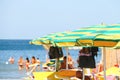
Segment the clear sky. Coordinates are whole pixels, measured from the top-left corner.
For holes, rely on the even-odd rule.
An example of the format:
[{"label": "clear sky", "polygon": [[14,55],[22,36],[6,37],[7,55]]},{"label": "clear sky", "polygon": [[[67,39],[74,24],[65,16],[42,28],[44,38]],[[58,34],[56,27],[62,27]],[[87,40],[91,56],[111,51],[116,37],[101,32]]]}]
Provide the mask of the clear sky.
[{"label": "clear sky", "polygon": [[73,30],[83,27],[94,25],[101,24],[102,22],[106,24],[111,24],[120,23],[120,0],[0,0],[0,39],[33,39],[44,36],[44,35],[55,32],[60,32]]}]

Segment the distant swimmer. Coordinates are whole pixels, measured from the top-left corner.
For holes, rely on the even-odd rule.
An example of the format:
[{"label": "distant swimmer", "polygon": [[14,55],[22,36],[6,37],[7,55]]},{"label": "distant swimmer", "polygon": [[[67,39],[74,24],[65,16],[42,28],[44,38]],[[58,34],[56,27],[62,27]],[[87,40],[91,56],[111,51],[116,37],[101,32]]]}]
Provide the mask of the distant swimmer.
[{"label": "distant swimmer", "polygon": [[14,58],[12,57],[10,57],[8,61],[9,61],[10,64],[14,64]]}]

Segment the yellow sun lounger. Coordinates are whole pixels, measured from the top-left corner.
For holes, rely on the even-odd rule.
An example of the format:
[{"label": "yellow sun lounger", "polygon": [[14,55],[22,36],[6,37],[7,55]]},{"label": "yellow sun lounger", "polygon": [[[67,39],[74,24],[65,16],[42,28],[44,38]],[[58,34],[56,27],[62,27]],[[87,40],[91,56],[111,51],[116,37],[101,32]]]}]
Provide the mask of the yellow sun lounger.
[{"label": "yellow sun lounger", "polygon": [[55,79],[55,74],[58,72],[33,72],[34,78],[34,80],[61,80],[56,78]]},{"label": "yellow sun lounger", "polygon": [[[120,68],[114,67],[112,67],[106,70],[106,75],[109,75],[120,76]],[[103,75],[104,73],[104,71],[100,72],[99,74]]]}]

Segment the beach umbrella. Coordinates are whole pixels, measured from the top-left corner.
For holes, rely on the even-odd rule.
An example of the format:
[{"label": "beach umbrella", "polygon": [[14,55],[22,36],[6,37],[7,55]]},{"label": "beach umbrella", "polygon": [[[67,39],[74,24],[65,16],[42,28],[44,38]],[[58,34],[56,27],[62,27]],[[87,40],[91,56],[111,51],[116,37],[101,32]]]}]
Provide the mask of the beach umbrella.
[{"label": "beach umbrella", "polygon": [[[120,30],[119,32],[119,26],[117,26],[115,27],[117,28],[113,28],[116,26],[113,27],[114,26],[102,25],[98,25],[96,26],[92,26],[84,28],[82,28],[66,33],[62,36],[58,36],[50,37],[50,35],[47,35],[47,37],[43,37],[39,39],[33,40],[33,43],[42,44],[51,44],[51,43],[56,46],[64,47],[68,46],[66,47],[72,46],[97,46],[95,45],[94,45],[94,41],[96,40],[96,44],[100,43],[98,41],[98,35],[100,35],[104,33],[106,35],[111,34],[111,36],[113,32],[117,34],[119,34]],[[106,45],[96,45],[99,47],[104,47],[102,46],[107,47],[111,46],[110,47],[114,46],[119,42],[115,39],[116,40],[109,40],[110,39],[110,35],[109,38],[103,38],[105,39],[101,41],[105,41],[105,43],[106,41]],[[108,41],[112,41],[111,42],[112,45],[108,45],[107,43],[109,43]],[[112,30],[116,30],[114,31]],[[118,32],[115,32],[117,31],[118,31]],[[36,41],[37,40],[39,41]]]},{"label": "beach umbrella", "polygon": [[72,32],[67,32],[67,33],[63,35],[65,36],[57,36],[51,39],[52,44],[56,46],[63,47],[71,47],[78,46],[78,43],[75,41],[78,39],[82,36],[89,34],[91,33],[89,32],[74,32],[70,31]]},{"label": "beach umbrella", "polygon": [[[82,29],[75,30],[70,33],[69,33],[62,37],[56,38],[53,39],[53,42],[58,46],[79,46],[77,45],[82,46],[90,46],[105,47],[113,47],[117,45],[119,41],[120,30],[120,26],[118,25],[116,26],[95,26],[84,28],[80,28]],[[103,53],[105,53],[105,48],[103,48]],[[72,45],[68,43],[73,42],[74,44]],[[69,40],[71,39],[67,37],[71,37],[72,41]],[[73,36],[80,36],[75,38]],[[106,61],[104,61],[104,65],[106,65],[106,63],[105,63]],[[87,33],[85,34],[79,34],[81,33]],[[105,60],[105,56],[104,54],[104,58]],[[105,66],[104,69],[105,71]],[[106,79],[106,76],[105,77]]]},{"label": "beach umbrella", "polygon": [[[83,35],[89,34],[90,32],[73,32],[71,31],[71,32],[68,32],[64,36],[57,36],[57,37],[53,38],[51,42],[52,42],[52,43],[54,46],[59,46],[59,47],[66,47],[66,55],[68,55],[68,47],[75,47],[75,46],[78,46],[78,43],[76,41],[77,39],[80,38],[80,36],[83,36]],[[67,66],[66,66],[66,69],[68,69],[68,66],[67,63],[66,64]],[[68,60],[68,59],[67,60]],[[68,62],[68,61],[67,61]]]},{"label": "beach umbrella", "polygon": [[[76,39],[80,38],[80,37],[94,32],[99,31],[100,28],[101,30],[101,26],[103,28],[107,26],[105,25],[94,25],[92,26],[86,27],[71,31],[67,32],[62,32],[52,33],[42,37],[34,39],[30,41],[30,44],[38,45],[42,45],[47,44],[47,45],[52,43],[52,44],[56,45],[54,44],[59,44],[56,46],[74,46],[76,45],[73,45],[77,43],[76,42]],[[75,42],[76,43],[72,44],[74,43],[73,42]],[[67,43],[70,42],[69,44]]]},{"label": "beach umbrella", "polygon": [[61,47],[66,47],[75,46],[79,45],[76,43],[76,39],[81,38],[78,36],[62,36],[64,37],[59,37],[53,38],[52,42],[53,44],[53,45]]},{"label": "beach umbrella", "polygon": [[[116,26],[100,25],[96,25],[92,26],[86,27],[71,31],[72,32],[66,32],[56,33],[52,33],[47,35],[40,38],[35,39],[29,42],[32,44],[38,45],[42,45],[46,44],[49,45],[47,44],[52,44],[56,46],[62,46],[60,47],[65,46],[63,47],[68,46],[77,46],[79,42],[80,47],[82,44],[82,46],[86,45],[85,46],[89,44],[90,44],[94,43],[92,41],[97,35],[102,34],[103,34],[103,33],[107,35],[108,34],[113,35],[110,33],[118,34],[120,33],[119,29],[120,31],[120,29],[118,25]],[[97,40],[96,42],[98,43]]]},{"label": "beach umbrella", "polygon": [[30,41],[30,44],[39,45],[47,44],[51,44],[51,41],[50,40],[55,37],[58,36],[63,36],[64,35],[64,31],[63,33],[57,32],[59,33],[52,33],[42,37],[34,39]]},{"label": "beach umbrella", "polygon": [[56,33],[52,33],[39,38],[34,39],[29,42],[31,44],[37,45],[41,45],[46,49],[48,50],[49,48],[52,44],[51,39],[58,36],[62,36],[67,32],[60,32],[62,33],[58,32]]},{"label": "beach umbrella", "polygon": [[80,38],[77,40],[79,44],[81,44],[87,46],[92,46],[103,47],[103,51],[104,55],[103,53],[104,65],[104,76],[105,80],[106,80],[106,68],[105,70],[106,63],[105,58],[106,58],[105,54],[106,50],[105,52],[105,47],[119,47],[120,45],[119,40],[120,42],[120,26],[119,25],[116,25],[112,26],[108,26],[103,28],[98,31],[100,32],[95,32],[94,35],[89,34],[91,35],[87,36],[85,36]]},{"label": "beach umbrella", "polygon": [[[84,36],[90,36],[88,35],[96,32],[97,32],[102,28],[100,27],[104,28],[102,27],[106,27],[106,25],[93,25],[95,26],[91,26],[78,29],[68,32],[65,33],[64,36],[57,36],[51,40],[54,45],[62,47],[73,47],[71,46],[75,47],[73,46],[78,46],[78,44],[77,39],[78,39]],[[80,44],[79,45],[80,47]]]},{"label": "beach umbrella", "polygon": [[43,37],[39,38],[37,38],[32,40],[29,42],[30,44],[39,45],[43,45],[44,44],[43,41],[45,41],[45,43],[49,43],[49,39],[48,41],[47,38]]},{"label": "beach umbrella", "polygon": [[82,38],[78,39],[78,43],[86,46],[90,46],[103,47],[115,47],[116,45],[118,46],[120,45],[117,45],[118,43],[120,39],[120,37],[119,39],[120,35],[110,35],[98,34],[100,35],[94,35],[96,36],[92,35],[91,35],[84,37],[80,37]]},{"label": "beach umbrella", "polygon": [[[90,34],[93,35],[97,35],[95,34],[91,34],[93,33],[97,32],[96,33],[101,29],[100,26],[103,27],[107,27],[104,25],[99,25],[99,26],[98,28],[98,24],[97,26],[93,26],[84,28],[82,28],[75,30],[72,31],[67,33],[63,36],[56,37],[52,39],[53,44],[57,46],[64,47],[70,47],[79,46],[83,46],[85,45],[78,44],[77,39],[78,39],[85,36],[89,36]],[[84,80],[84,78],[82,79]],[[67,51],[68,53],[68,50]],[[84,74],[83,75],[84,77]]]},{"label": "beach umbrella", "polygon": [[79,43],[85,45],[91,46],[106,47],[113,47],[119,42],[120,30],[120,26],[107,26],[107,27],[100,29],[99,32],[96,32],[92,34],[85,36],[82,37],[77,40],[78,42]]},{"label": "beach umbrella", "polygon": [[[91,26],[86,28],[82,28],[72,31],[69,33],[68,33],[61,37],[56,37],[52,40],[55,45],[60,46],[65,46],[63,47],[68,46],[90,46],[105,47],[114,47],[119,41],[120,30],[120,26],[118,25],[111,26],[105,25],[100,25],[96,26]],[[105,51],[105,49],[102,50],[104,51],[103,54]],[[84,33],[86,34],[81,34]],[[105,54],[104,57],[105,59]]]}]

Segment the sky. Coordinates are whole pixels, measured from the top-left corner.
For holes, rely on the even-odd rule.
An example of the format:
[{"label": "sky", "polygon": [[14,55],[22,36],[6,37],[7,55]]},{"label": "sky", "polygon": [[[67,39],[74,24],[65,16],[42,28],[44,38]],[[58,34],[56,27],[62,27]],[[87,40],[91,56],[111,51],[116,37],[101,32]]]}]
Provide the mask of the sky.
[{"label": "sky", "polygon": [[51,33],[60,32],[69,31],[81,28],[82,27],[86,27],[94,25],[97,25],[102,23],[107,24],[115,24],[120,23],[120,0],[0,0],[0,39],[33,39],[44,36]]}]

